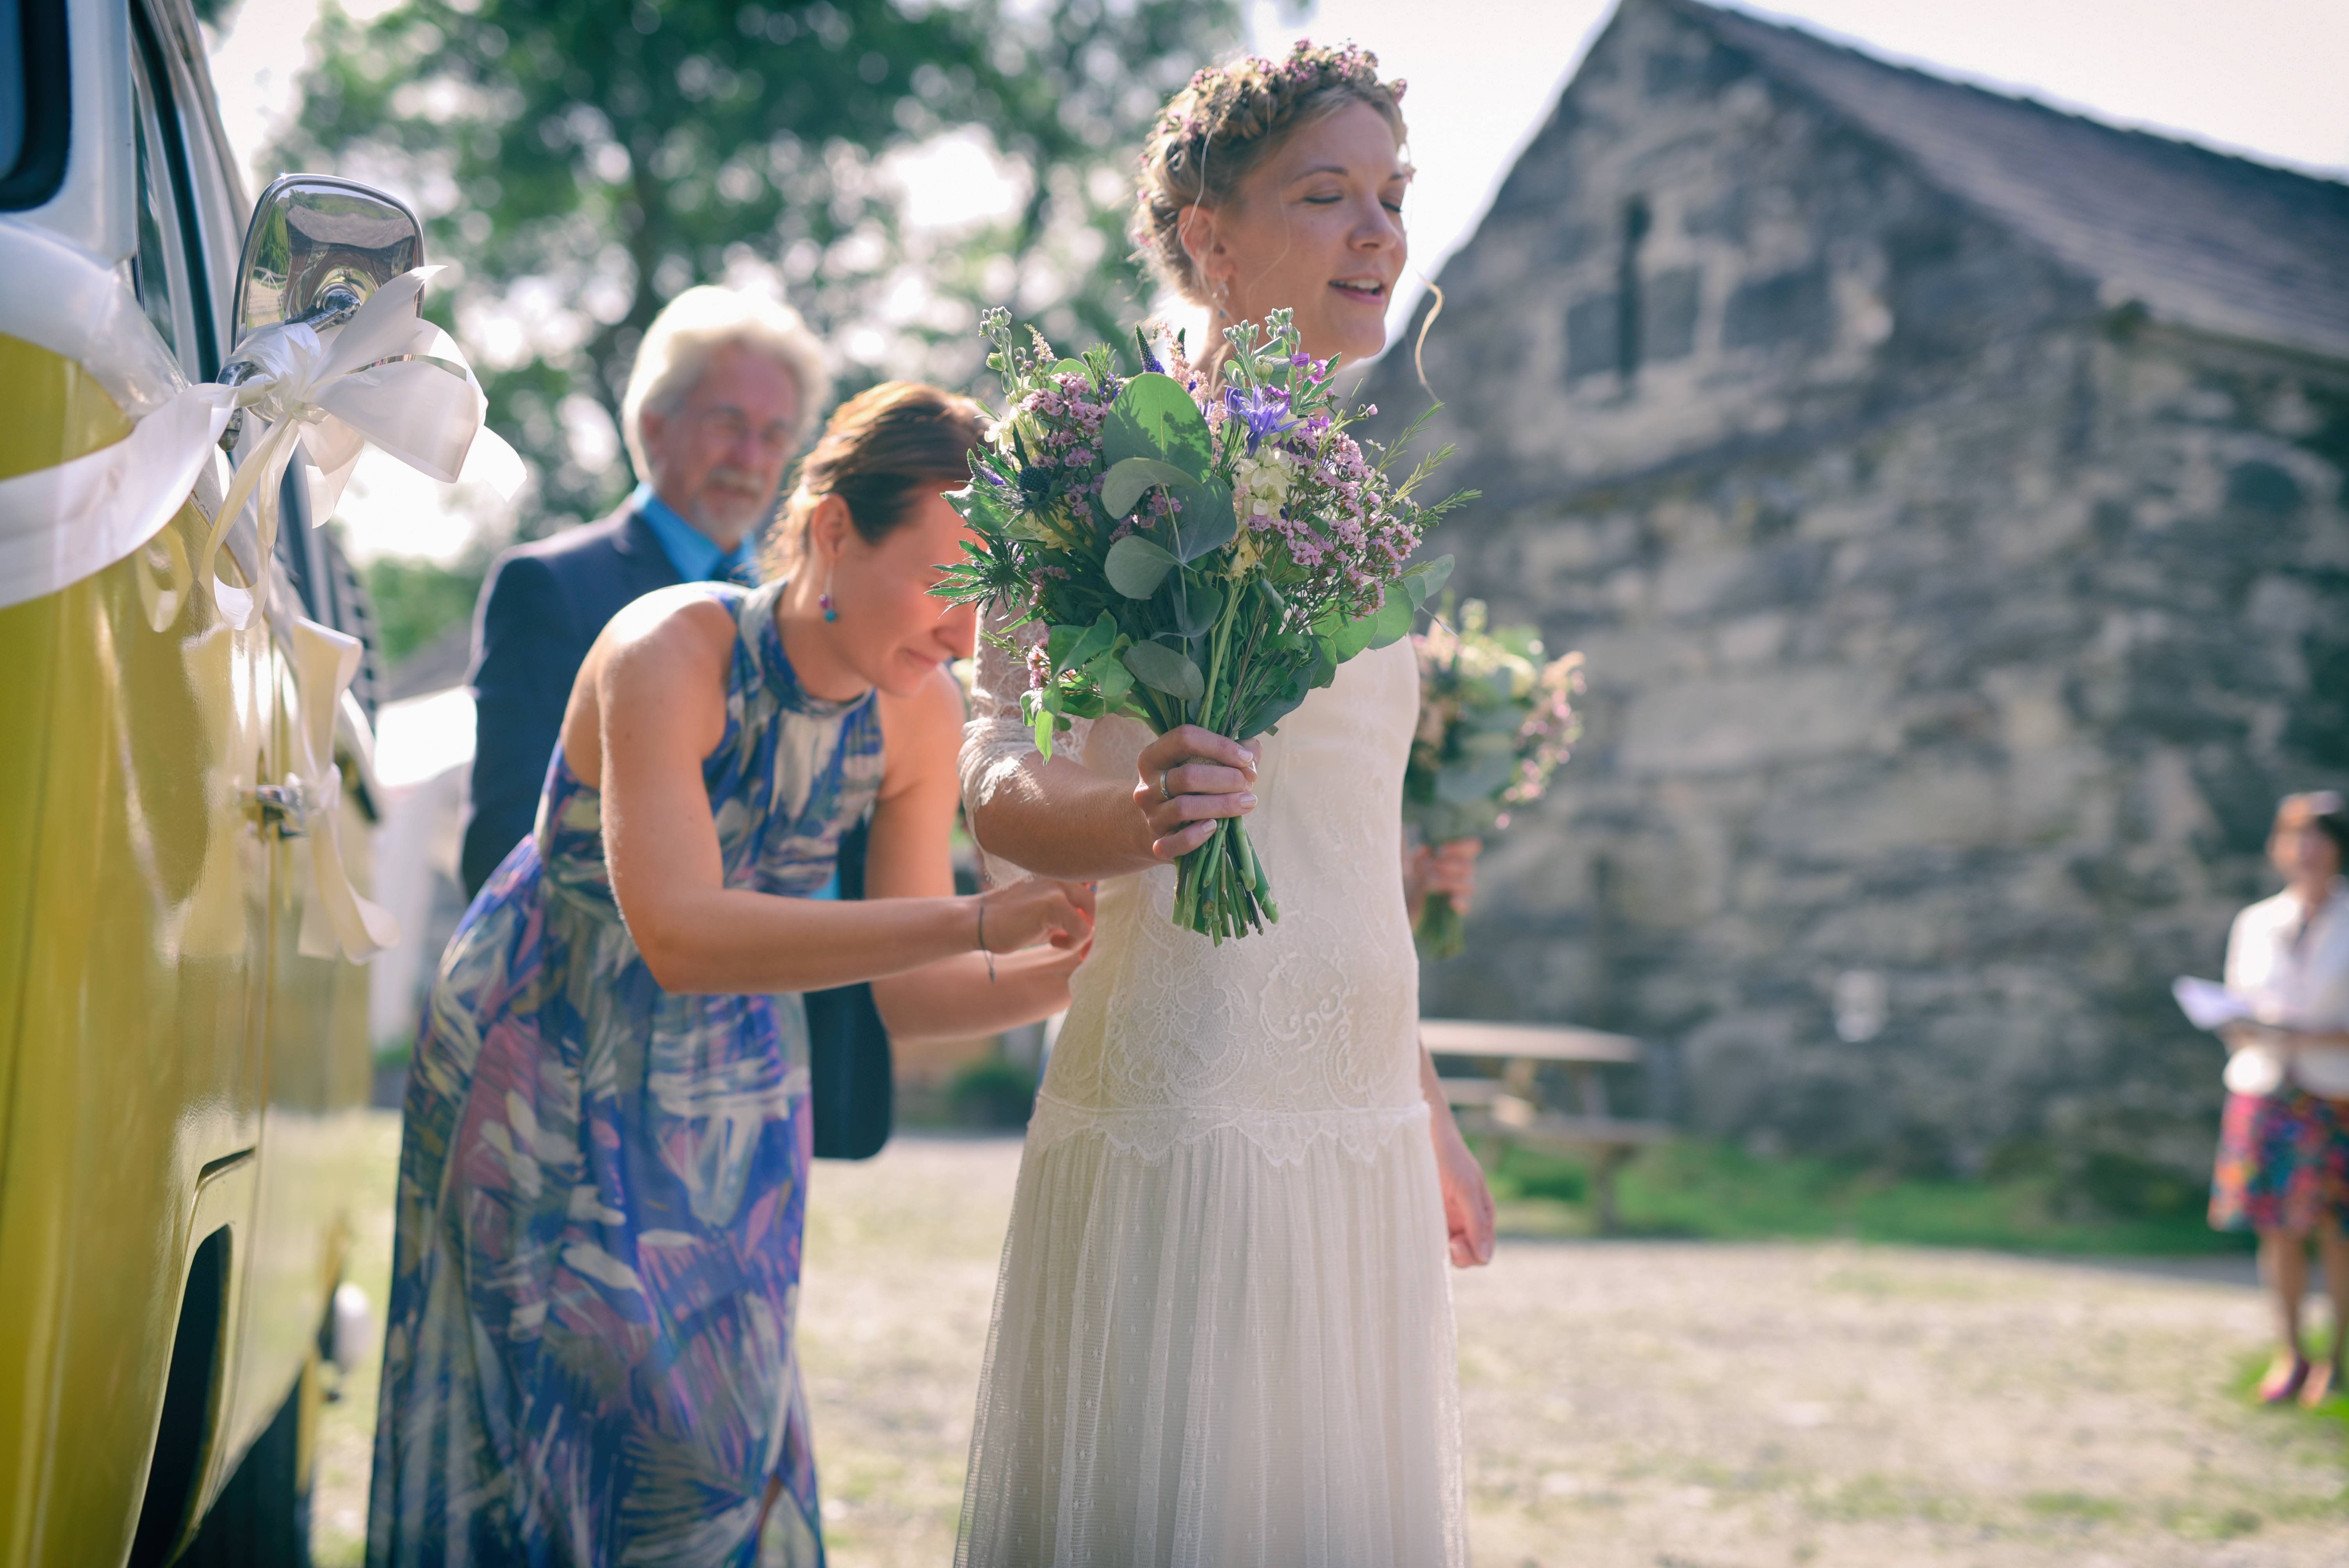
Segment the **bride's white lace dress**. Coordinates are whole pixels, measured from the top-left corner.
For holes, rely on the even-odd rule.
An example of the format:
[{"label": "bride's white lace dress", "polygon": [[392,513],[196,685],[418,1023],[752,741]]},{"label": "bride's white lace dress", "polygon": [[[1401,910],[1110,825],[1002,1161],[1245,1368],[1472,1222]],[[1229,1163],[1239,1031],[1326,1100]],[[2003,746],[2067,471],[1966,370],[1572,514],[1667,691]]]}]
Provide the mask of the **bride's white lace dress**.
[{"label": "bride's white lace dress", "polygon": [[[1094,953],[1080,972],[1028,1134],[977,1412],[957,1564],[977,1568],[1414,1568],[1465,1563],[1454,1352],[1444,1212],[1417,1070],[1417,965],[1400,884],[1400,792],[1417,705],[1417,665],[1407,642],[1355,658],[1265,741],[1249,830],[1284,913],[1265,934],[1217,946],[1171,923],[1172,867],[1103,884]],[[980,799],[1032,748],[1018,718],[1019,665],[986,646],[964,760],[967,792]],[[1090,770],[1129,784],[1147,731],[1120,718],[1082,727],[1062,741]]]}]

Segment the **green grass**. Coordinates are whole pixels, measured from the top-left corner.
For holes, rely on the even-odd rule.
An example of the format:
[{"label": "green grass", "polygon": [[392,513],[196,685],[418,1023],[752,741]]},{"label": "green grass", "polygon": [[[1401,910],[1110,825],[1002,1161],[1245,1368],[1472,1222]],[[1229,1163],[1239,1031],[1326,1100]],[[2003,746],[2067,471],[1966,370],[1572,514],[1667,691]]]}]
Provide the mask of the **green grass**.
[{"label": "green grass", "polygon": [[[2264,1412],[2276,1420],[2302,1423],[2306,1429],[2328,1433],[2341,1439],[2349,1452],[2349,1397],[2337,1395],[2315,1411],[2304,1409],[2296,1401]],[[2257,1403],[2258,1388],[2273,1357],[2273,1348],[2264,1348],[2240,1358],[2230,1391],[2248,1405]],[[2313,1363],[2323,1363],[2332,1353],[2332,1338],[2321,1310],[2303,1315],[2303,1336],[2306,1353]],[[2349,1491],[2340,1500],[2344,1506],[2349,1506]]]},{"label": "green grass", "polygon": [[2023,1505],[2031,1513],[2047,1518],[2097,1522],[2120,1520],[2127,1512],[2127,1505],[2117,1501],[2071,1491],[2027,1493]]},{"label": "green grass", "polygon": [[[2208,1255],[2248,1253],[2251,1238],[2211,1232],[2203,1220],[2199,1191],[2179,1177],[2111,1161],[2068,1180],[2037,1171],[1972,1182],[1894,1175],[1803,1157],[1761,1158],[1726,1145],[1690,1140],[1652,1146],[1627,1161],[1615,1178],[1619,1234],[1721,1240],[1823,1238],[2033,1253],[2123,1255]],[[1488,1165],[1505,1228],[1519,1234],[1578,1234],[1591,1230],[1588,1171],[1574,1159],[1513,1148]]]}]

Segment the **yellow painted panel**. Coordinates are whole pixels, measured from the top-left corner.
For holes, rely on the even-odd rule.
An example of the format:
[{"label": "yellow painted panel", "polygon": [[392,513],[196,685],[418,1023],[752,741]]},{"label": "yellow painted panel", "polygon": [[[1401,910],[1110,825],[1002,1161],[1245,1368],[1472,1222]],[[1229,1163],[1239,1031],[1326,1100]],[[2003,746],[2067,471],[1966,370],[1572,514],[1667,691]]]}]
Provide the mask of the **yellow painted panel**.
[{"label": "yellow painted panel", "polygon": [[[237,1377],[229,1403],[233,1440],[242,1441],[265,1426],[315,1349],[319,1305],[339,1270],[351,1232],[350,1197],[366,1170],[360,1128],[372,1084],[372,1055],[367,1031],[367,970],[338,958],[306,957],[298,949],[305,906],[315,895],[311,838],[283,839],[274,846],[272,983],[265,1054],[267,1078],[257,1200]],[[340,806],[347,870],[362,893],[370,890],[369,825],[347,790]],[[277,697],[281,740],[290,753],[301,715],[299,691],[289,668],[280,664]]]},{"label": "yellow painted panel", "polygon": [[114,401],[82,366],[52,351],[5,335],[0,335],[0,387],[7,389],[6,417],[0,419],[0,480],[55,466],[115,443],[128,435],[132,426]]},{"label": "yellow painted panel", "polygon": [[134,1522],[160,1400],[199,1171],[256,1141],[263,1091],[262,1028],[272,935],[268,851],[244,793],[273,757],[274,655],[264,628],[241,632],[219,624],[185,573],[204,521],[191,505],[148,549],[62,592],[0,612],[0,726],[35,725],[28,746],[0,745],[0,1013],[14,1057],[0,1143],[0,1562],[11,1568],[119,1562]]}]

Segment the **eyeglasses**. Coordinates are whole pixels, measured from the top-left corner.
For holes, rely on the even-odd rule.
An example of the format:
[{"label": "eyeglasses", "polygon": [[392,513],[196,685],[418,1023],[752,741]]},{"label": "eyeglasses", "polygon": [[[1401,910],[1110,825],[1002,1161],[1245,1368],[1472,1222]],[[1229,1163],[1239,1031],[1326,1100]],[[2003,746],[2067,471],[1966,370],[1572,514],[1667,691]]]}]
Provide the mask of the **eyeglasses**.
[{"label": "eyeglasses", "polygon": [[782,420],[771,421],[753,431],[749,417],[740,409],[729,405],[698,410],[691,416],[697,423],[729,445],[738,444],[747,437],[754,437],[761,449],[768,452],[788,454],[793,447],[792,424]]}]

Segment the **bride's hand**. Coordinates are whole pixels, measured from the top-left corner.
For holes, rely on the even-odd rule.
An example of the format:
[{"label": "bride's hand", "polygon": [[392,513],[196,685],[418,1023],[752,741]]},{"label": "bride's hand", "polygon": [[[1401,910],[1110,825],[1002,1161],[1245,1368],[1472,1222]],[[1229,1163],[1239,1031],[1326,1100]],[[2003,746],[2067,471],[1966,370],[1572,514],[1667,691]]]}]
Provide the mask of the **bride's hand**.
[{"label": "bride's hand", "polygon": [[1245,816],[1257,804],[1253,790],[1260,742],[1242,743],[1188,724],[1157,738],[1139,754],[1133,798],[1152,833],[1152,854],[1169,862],[1204,843],[1219,819]]},{"label": "bride's hand", "polygon": [[1091,942],[1093,927],[1094,891],[1092,885],[1031,878],[978,896],[975,932],[978,945],[993,954],[1012,953],[1044,941],[1061,950],[1085,948]]},{"label": "bride's hand", "polygon": [[1427,896],[1439,892],[1448,895],[1455,911],[1464,916],[1472,908],[1476,879],[1476,859],[1483,846],[1481,839],[1472,837],[1446,841],[1440,846],[1419,845],[1405,851],[1404,886],[1407,906],[1415,925]]},{"label": "bride's hand", "polygon": [[1455,1267],[1481,1266],[1490,1263],[1495,1248],[1495,1205],[1483,1171],[1454,1125],[1445,1117],[1433,1129],[1436,1159],[1448,1232],[1450,1258]]}]

